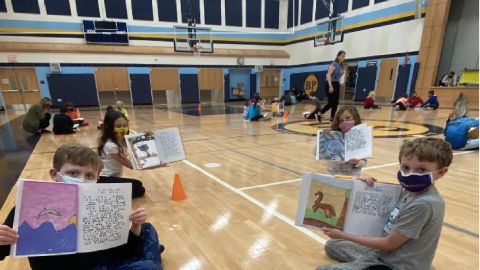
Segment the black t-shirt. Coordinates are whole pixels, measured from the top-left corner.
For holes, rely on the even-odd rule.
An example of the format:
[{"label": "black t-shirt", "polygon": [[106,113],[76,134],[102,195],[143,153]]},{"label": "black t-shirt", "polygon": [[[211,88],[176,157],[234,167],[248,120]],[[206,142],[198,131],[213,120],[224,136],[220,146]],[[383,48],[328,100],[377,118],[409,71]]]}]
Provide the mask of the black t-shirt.
[{"label": "black t-shirt", "polygon": [[74,124],[72,120],[68,115],[64,114],[56,114],[53,118],[53,130],[54,134],[70,134],[74,133],[73,126]]},{"label": "black t-shirt", "polygon": [[[64,269],[73,270],[87,270],[96,267],[99,263],[102,257],[115,257],[121,260],[127,260],[136,255],[141,243],[141,238],[135,235],[130,231],[127,244],[121,245],[121,246],[105,250],[85,253],[80,253],[65,255],[30,257],[28,259],[32,270],[66,270]],[[0,245],[0,260],[3,260],[6,256],[10,255],[10,245]],[[3,225],[13,227],[15,207],[13,207]]]}]

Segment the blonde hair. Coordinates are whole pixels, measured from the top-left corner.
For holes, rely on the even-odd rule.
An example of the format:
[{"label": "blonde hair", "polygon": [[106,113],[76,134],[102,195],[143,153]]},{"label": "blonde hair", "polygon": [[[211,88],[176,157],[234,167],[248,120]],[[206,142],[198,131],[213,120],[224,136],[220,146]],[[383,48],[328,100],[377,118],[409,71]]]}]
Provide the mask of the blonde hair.
[{"label": "blonde hair", "polygon": [[368,95],[368,97],[372,97],[372,99],[375,95],[375,91],[370,91]]},{"label": "blonde hair", "polygon": [[123,108],[124,104],[122,101],[116,101],[116,107],[119,108]]},{"label": "blonde hair", "polygon": [[43,109],[44,108],[45,108],[52,105],[51,100],[51,99],[47,97],[43,97],[40,101],[40,103]]},{"label": "blonde hair", "polygon": [[456,100],[455,99],[454,106],[452,115],[452,119],[455,119],[467,116],[470,110],[468,101],[464,99],[464,97],[463,93],[460,93]]},{"label": "blonde hair", "polygon": [[60,171],[63,166],[67,163],[79,166],[91,166],[99,172],[103,169],[103,162],[97,154],[91,149],[86,146],[76,143],[68,143],[63,145],[57,149],[54,155],[52,165],[55,170]]},{"label": "blonde hair", "polygon": [[419,138],[409,141],[405,140],[400,150],[398,158],[400,163],[402,157],[410,157],[415,156],[420,161],[435,162],[439,169],[450,166],[453,159],[453,152],[450,144],[441,139],[437,138]]}]

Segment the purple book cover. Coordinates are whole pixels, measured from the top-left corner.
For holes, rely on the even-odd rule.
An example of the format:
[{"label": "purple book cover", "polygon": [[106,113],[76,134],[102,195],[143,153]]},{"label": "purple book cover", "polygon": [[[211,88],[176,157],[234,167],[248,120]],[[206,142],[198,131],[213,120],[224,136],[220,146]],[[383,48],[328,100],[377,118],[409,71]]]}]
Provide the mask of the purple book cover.
[{"label": "purple book cover", "polygon": [[21,208],[16,210],[19,238],[16,245],[15,252],[17,256],[29,256],[68,253],[76,252],[77,248],[77,215],[78,211],[77,194],[77,186],[73,184],[67,184],[48,182],[23,181],[19,195],[21,203],[16,206]]}]

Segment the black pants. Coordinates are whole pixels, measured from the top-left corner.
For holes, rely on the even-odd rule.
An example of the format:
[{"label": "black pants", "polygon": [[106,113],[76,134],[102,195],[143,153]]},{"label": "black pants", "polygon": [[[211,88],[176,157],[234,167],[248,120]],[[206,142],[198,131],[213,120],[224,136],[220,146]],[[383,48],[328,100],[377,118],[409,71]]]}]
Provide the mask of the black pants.
[{"label": "black pants", "polygon": [[325,89],[327,96],[328,100],[328,104],[321,109],[321,114],[323,114],[330,109],[331,109],[331,116],[330,118],[332,121],[336,113],[339,101],[340,87],[340,83],[335,81],[332,81],[332,85],[334,89],[333,93],[329,93],[329,85],[327,80],[325,83]]},{"label": "black pants", "polygon": [[44,129],[49,126],[51,118],[51,114],[49,113],[45,113],[45,118],[42,120],[40,120],[39,129],[40,130]]},{"label": "black pants", "polygon": [[401,102],[399,102],[395,104],[395,106],[399,106],[399,110],[404,111],[408,108]]},{"label": "black pants", "polygon": [[145,192],[145,187],[144,189],[143,184],[140,180],[125,178],[115,177],[109,176],[111,177],[101,176],[100,177],[97,183],[131,183],[132,185],[132,198],[135,198],[144,196]]}]

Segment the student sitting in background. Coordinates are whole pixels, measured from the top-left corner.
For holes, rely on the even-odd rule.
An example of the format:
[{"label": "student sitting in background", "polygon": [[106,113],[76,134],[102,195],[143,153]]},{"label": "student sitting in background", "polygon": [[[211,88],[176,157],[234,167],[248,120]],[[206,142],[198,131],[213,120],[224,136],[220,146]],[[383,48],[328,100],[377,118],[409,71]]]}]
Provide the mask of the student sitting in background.
[{"label": "student sitting in background", "polygon": [[423,100],[417,95],[415,91],[414,91],[410,97],[408,97],[408,99],[407,103],[408,107],[413,108],[419,106],[423,103]]},{"label": "student sitting in background", "polygon": [[78,107],[75,107],[75,105],[73,102],[69,101],[67,103],[66,101],[67,109],[67,113],[66,113],[74,122],[75,123],[80,125],[78,126],[88,126],[88,123],[83,120],[85,119],[81,117],[80,111]]},{"label": "student sitting in background", "polygon": [[375,104],[375,99],[374,101],[375,93],[374,91],[370,91],[368,97],[365,99],[364,104],[364,109],[371,109],[369,108],[375,109],[379,109],[380,107],[380,106]]},{"label": "student sitting in background", "polygon": [[117,101],[116,104],[116,110],[123,114],[128,120],[129,117],[128,113],[124,106],[124,103],[121,101]]},{"label": "student sitting in background", "polygon": [[72,119],[67,114],[68,108],[68,104],[62,104],[59,110],[60,114],[55,114],[53,118],[53,130],[54,134],[71,134],[75,133],[74,123]]},{"label": "student sitting in background", "polygon": [[395,110],[399,110],[404,111],[407,109],[407,101],[408,103],[407,95],[403,95],[397,100],[394,106],[395,108]]},{"label": "student sitting in background", "polygon": [[432,90],[428,92],[428,97],[427,101],[422,104],[421,107],[424,108],[430,108],[434,110],[438,109],[439,105],[438,99],[436,95],[435,95],[433,90]]},{"label": "student sitting in background", "polygon": [[452,71],[447,74],[445,74],[442,78],[440,82],[440,86],[444,86],[448,87],[451,86],[455,86],[457,83],[457,78],[454,71]]},{"label": "student sitting in background", "polygon": [[320,101],[316,95],[316,92],[312,91],[313,92],[310,92],[308,97],[309,97],[310,100],[313,100],[315,107],[313,111],[307,112],[306,112],[303,114],[305,119],[315,119],[320,122],[322,117],[321,114],[321,105]]},{"label": "student sitting in background", "polygon": [[[455,102],[453,111],[447,120],[445,130],[444,129],[445,140],[450,143],[453,149],[459,149],[463,150],[478,149],[479,145],[478,131],[479,125],[479,118],[473,119],[468,117],[469,110],[469,106],[468,101],[464,100],[463,93],[461,93]],[[471,129],[477,129],[477,136],[474,138],[469,138],[469,133]]]},{"label": "student sitting in background", "polygon": [[248,108],[248,111],[246,119],[252,121],[258,121],[259,119],[266,118],[267,114],[268,113],[262,114],[262,111],[266,110],[264,108],[264,100],[260,100],[260,98],[257,94],[254,99],[253,103],[250,104]]},{"label": "student sitting in background", "polygon": [[[32,257],[28,258],[32,270],[56,270],[73,269],[77,270],[90,269],[135,269],[162,270],[161,253],[164,248],[159,242],[157,232],[152,224],[146,223],[147,213],[142,207],[131,212],[129,219],[132,224],[130,229],[127,243],[118,247],[86,253]],[[57,149],[53,157],[53,167],[50,171],[50,176],[53,181],[83,185],[88,183],[93,184],[97,183],[98,175],[103,166],[102,161],[94,151],[87,147],[76,143],[71,143],[64,145]],[[12,229],[14,220],[15,207],[10,212],[4,223],[0,228],[0,261],[10,254],[10,245],[15,244],[19,239],[18,231]]]},{"label": "student sitting in background", "polygon": [[97,129],[101,130],[103,126],[103,120],[108,112],[113,111],[114,111],[114,110],[113,106],[109,105],[108,105],[106,109],[106,111],[103,119],[99,120],[98,123]]},{"label": "student sitting in background", "polygon": [[35,104],[30,107],[25,115],[23,122],[23,128],[24,130],[34,134],[40,134],[44,132],[50,132],[46,128],[50,125],[51,114],[48,112],[52,105],[50,98],[44,96],[38,104]]},{"label": "student sitting in background", "polygon": [[285,107],[286,106],[288,106],[292,105],[292,100],[290,94],[290,92],[289,91],[285,91],[283,96],[281,97],[280,102],[284,102]]}]

